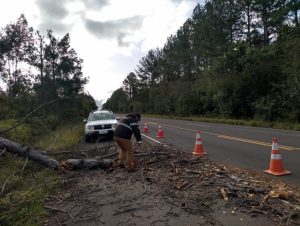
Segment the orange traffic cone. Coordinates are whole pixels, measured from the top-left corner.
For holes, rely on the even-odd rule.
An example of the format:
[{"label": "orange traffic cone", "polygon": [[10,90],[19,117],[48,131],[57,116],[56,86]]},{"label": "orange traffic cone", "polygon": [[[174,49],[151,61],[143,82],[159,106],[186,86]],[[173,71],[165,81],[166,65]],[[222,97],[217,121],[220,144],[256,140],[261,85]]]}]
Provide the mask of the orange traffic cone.
[{"label": "orange traffic cone", "polygon": [[158,127],[157,134],[157,136],[155,137],[160,138],[164,138],[164,133],[160,124]]},{"label": "orange traffic cone", "polygon": [[270,163],[270,167],[268,170],[264,170],[264,172],[274,175],[279,176],[284,175],[292,173],[291,172],[284,169],[283,165],[283,161],[282,161],[280,153],[278,147],[278,143],[276,138],[273,138],[272,141],[272,150]]},{"label": "orange traffic cone", "polygon": [[195,146],[193,154],[194,155],[202,157],[206,154],[207,154],[206,151],[205,153],[202,145],[202,140],[200,136],[200,131],[196,131],[196,139]]},{"label": "orange traffic cone", "polygon": [[148,133],[149,132],[147,123],[145,123],[144,126],[143,132],[146,133]]}]

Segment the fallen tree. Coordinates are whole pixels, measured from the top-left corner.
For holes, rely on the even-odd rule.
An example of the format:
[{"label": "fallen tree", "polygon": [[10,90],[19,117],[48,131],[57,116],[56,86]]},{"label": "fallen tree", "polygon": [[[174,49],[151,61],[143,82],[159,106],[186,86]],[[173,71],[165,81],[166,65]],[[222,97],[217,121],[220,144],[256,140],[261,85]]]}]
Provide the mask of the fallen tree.
[{"label": "fallen tree", "polygon": [[46,155],[40,153],[40,152],[33,150],[32,151],[29,147],[25,147],[13,141],[0,137],[0,149],[4,150],[5,148],[7,152],[10,152],[18,155],[22,157],[27,158],[30,160],[32,160],[40,164],[49,168],[58,169],[59,163],[58,161]]},{"label": "fallen tree", "polygon": [[8,152],[16,154],[20,156],[36,162],[46,167],[53,169],[59,170],[70,169],[74,170],[79,169],[106,169],[111,166],[113,161],[110,159],[69,159],[65,161],[60,162],[55,159],[48,156],[39,152],[40,151],[30,149],[29,147],[25,147],[13,141],[0,137],[0,149],[5,150]]}]

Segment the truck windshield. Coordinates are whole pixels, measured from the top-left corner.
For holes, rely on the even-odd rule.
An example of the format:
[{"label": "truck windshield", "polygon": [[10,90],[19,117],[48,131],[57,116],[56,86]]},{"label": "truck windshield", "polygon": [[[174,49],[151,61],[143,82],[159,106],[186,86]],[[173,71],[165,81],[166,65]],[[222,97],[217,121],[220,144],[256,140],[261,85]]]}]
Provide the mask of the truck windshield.
[{"label": "truck windshield", "polygon": [[89,121],[105,120],[111,120],[115,119],[114,115],[109,113],[95,113],[91,115],[90,114]]}]

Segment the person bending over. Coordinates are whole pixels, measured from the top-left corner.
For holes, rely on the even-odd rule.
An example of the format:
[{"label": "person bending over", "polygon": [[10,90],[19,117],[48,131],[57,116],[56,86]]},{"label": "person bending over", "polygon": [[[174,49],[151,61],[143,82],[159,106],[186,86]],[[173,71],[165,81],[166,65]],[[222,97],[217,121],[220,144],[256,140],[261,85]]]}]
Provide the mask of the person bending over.
[{"label": "person bending over", "polygon": [[137,113],[129,113],[131,114],[127,114],[125,118],[120,119],[116,127],[114,132],[115,140],[120,149],[119,151],[118,164],[120,167],[126,166],[128,172],[132,172],[136,170],[135,167],[133,155],[133,147],[131,139],[133,134],[134,134],[136,140],[139,145],[141,145],[142,144],[141,135],[138,122],[141,120],[141,115]]}]

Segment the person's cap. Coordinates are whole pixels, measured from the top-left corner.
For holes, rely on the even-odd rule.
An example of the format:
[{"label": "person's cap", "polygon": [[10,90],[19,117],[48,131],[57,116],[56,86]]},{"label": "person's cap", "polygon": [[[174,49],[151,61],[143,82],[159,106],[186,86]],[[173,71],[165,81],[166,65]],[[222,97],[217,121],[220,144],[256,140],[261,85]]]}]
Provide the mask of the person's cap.
[{"label": "person's cap", "polygon": [[130,113],[125,116],[127,117],[129,118],[130,117],[135,117],[135,114],[134,113]]},{"label": "person's cap", "polygon": [[135,116],[139,122],[141,119],[141,115],[138,113],[136,113]]},{"label": "person's cap", "polygon": [[127,118],[132,117],[136,118],[139,122],[141,119],[141,115],[138,113],[130,113],[126,115]]}]

